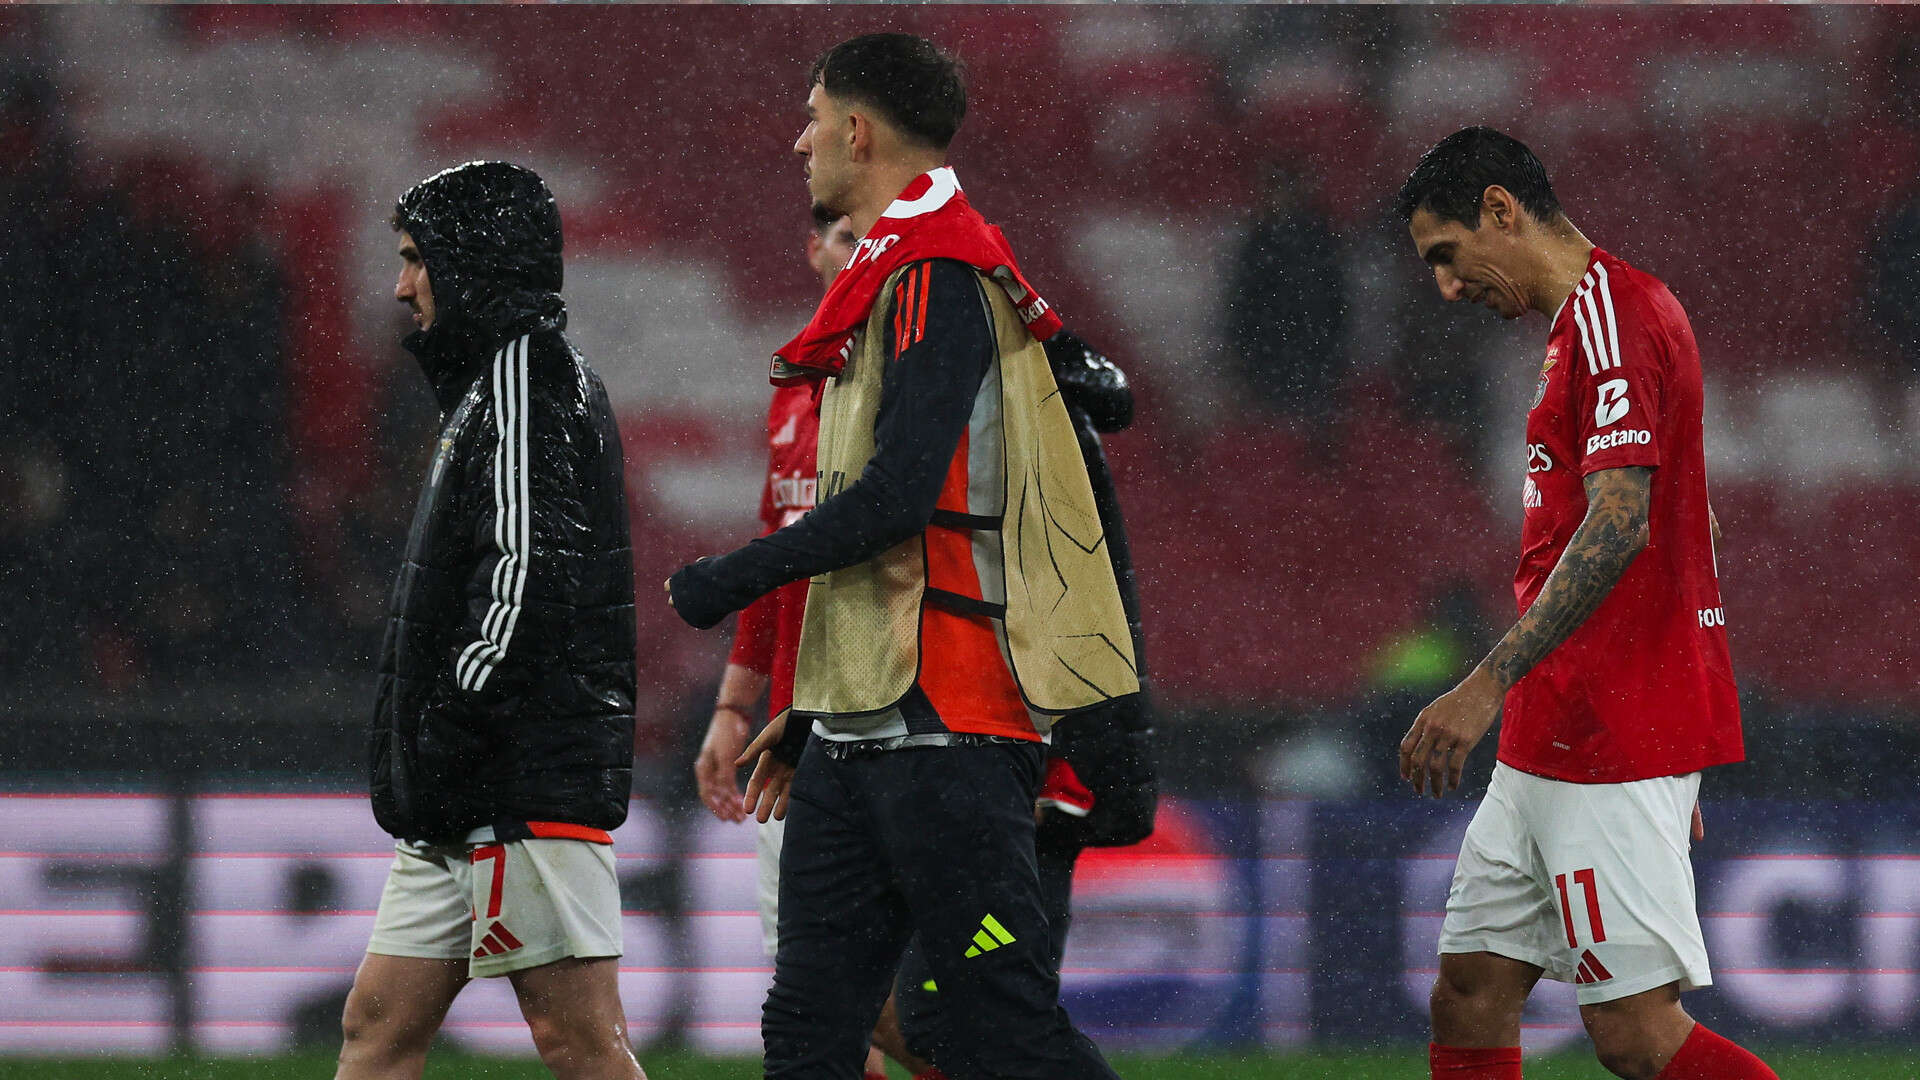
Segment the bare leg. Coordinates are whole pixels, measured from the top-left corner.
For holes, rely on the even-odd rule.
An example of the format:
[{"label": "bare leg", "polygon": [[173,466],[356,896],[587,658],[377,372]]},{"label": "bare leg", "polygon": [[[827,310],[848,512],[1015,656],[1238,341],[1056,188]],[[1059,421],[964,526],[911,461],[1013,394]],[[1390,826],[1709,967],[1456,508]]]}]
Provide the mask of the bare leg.
[{"label": "bare leg", "polygon": [[[931,1064],[915,1056],[908,1048],[900,1025],[895,998],[890,994],[883,1006],[872,1036],[873,1047],[902,1065],[910,1073],[917,1076],[926,1072],[931,1068]],[[870,1055],[868,1071],[881,1071],[876,1069]]]},{"label": "bare leg", "polygon": [[1520,1020],[1525,1001],[1543,971],[1538,967],[1494,953],[1442,954],[1439,973],[1431,993],[1430,1004],[1434,1043],[1459,1048],[1493,1048],[1517,1046],[1520,1040]]},{"label": "bare leg", "polygon": [[365,954],[348,996],[343,1017],[343,1040],[335,1080],[417,1080],[421,1075],[428,1047],[460,989],[468,982],[467,961],[395,956],[371,953]]},{"label": "bare leg", "polygon": [[1677,983],[1609,1002],[1581,1007],[1580,1012],[1601,1064],[1616,1075],[1631,1080],[1651,1080],[1662,1072],[1691,1034],[1695,1023],[1682,1007]]},{"label": "bare leg", "polygon": [[630,1049],[624,1012],[617,989],[618,957],[604,957],[588,959],[568,958],[508,975],[542,1061],[558,1080],[647,1080]]}]

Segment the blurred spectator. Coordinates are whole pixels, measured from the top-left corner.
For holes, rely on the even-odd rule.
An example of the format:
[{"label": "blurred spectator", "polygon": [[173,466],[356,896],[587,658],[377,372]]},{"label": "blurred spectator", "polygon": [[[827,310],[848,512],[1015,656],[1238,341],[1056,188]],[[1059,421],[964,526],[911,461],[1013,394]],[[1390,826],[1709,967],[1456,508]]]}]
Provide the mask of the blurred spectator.
[{"label": "blurred spectator", "polygon": [[0,377],[0,416],[8,433],[0,472],[12,518],[0,538],[12,574],[0,597],[36,617],[8,620],[6,674],[41,692],[66,681],[122,688],[143,677],[184,678],[242,672],[258,675],[291,656],[297,615],[285,492],[283,289],[276,258],[259,233],[271,210],[264,200],[231,192],[221,202],[219,230],[206,230],[210,200],[182,181],[190,171],[137,160],[126,172],[129,183],[93,188],[79,179],[62,128],[57,89],[41,72],[16,66],[0,71],[0,289],[10,300],[0,322],[0,342],[10,359]]},{"label": "blurred spectator", "polygon": [[1347,306],[1338,239],[1317,207],[1308,181],[1284,165],[1274,164],[1266,169],[1260,202],[1234,260],[1224,294],[1226,343],[1229,356],[1254,399],[1280,413],[1301,420],[1317,433],[1326,430],[1336,403],[1335,395],[1350,366],[1346,350]]},{"label": "blurred spectator", "polygon": [[1476,601],[1478,591],[1470,582],[1452,581],[1431,598],[1424,622],[1389,636],[1376,651],[1369,674],[1374,693],[1412,694],[1423,702],[1452,687],[1459,675],[1488,646],[1489,626]]},{"label": "blurred spectator", "polygon": [[0,609],[8,613],[0,622],[0,681],[13,686],[43,687],[50,681],[70,679],[78,647],[75,589],[61,587],[60,548],[54,529],[67,511],[69,488],[66,468],[52,449],[36,439],[25,443],[0,442],[0,514]]},{"label": "blurred spectator", "polygon": [[[425,471],[441,427],[438,409],[413,357],[403,355],[378,377],[372,426],[375,435],[370,483],[341,496],[341,514],[331,529],[336,543],[325,558],[315,558],[314,598],[323,624],[324,662],[338,670],[362,671],[371,669],[384,632],[395,567],[400,561],[416,496],[416,479]],[[395,338],[404,336],[401,317],[394,318]]]},{"label": "blurred spectator", "polygon": [[1493,632],[1477,599],[1481,591],[1467,580],[1444,581],[1429,598],[1421,622],[1388,635],[1373,654],[1370,664],[1367,700],[1359,712],[1356,739],[1377,794],[1401,791],[1396,758],[1390,751],[1424,706],[1451,687],[1491,644]]},{"label": "blurred spectator", "polygon": [[43,74],[25,65],[0,67],[0,294],[8,298],[0,317],[0,419],[0,508],[0,608],[9,614],[0,621],[0,678],[15,686],[42,688],[75,675],[79,618],[78,597],[85,589],[65,564],[71,553],[58,532],[72,502],[72,474],[49,400],[56,365],[35,361],[58,347],[59,335],[51,314],[58,292],[52,274],[56,251],[55,199],[70,181],[69,157],[57,131],[53,87]]},{"label": "blurred spectator", "polygon": [[1875,325],[1887,335],[1893,350],[1888,365],[1896,379],[1909,388],[1920,381],[1920,188],[1915,189],[1889,211],[1870,254],[1870,285],[1867,291],[1868,311]]},{"label": "blurred spectator", "polygon": [[[1487,438],[1488,374],[1484,360],[1490,341],[1498,338],[1466,305],[1432,305],[1413,302],[1427,298],[1433,287],[1431,271],[1412,259],[1402,259],[1389,267],[1392,274],[1409,275],[1408,287],[1399,290],[1400,301],[1393,319],[1399,330],[1399,339],[1390,368],[1393,384],[1409,419],[1434,425],[1446,433],[1455,455],[1466,460],[1481,460]],[[1397,242],[1406,244],[1404,230],[1398,230]]]},{"label": "blurred spectator", "polygon": [[1910,126],[1920,126],[1920,33],[1909,33],[1900,37],[1889,51],[1886,70],[1888,77],[1888,95],[1891,115]]}]

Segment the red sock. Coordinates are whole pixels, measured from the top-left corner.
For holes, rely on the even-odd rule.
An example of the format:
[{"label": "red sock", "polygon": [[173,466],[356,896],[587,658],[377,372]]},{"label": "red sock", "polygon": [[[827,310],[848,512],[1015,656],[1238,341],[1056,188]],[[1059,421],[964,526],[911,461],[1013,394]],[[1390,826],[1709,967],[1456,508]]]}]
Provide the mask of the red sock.
[{"label": "red sock", "polygon": [[1521,1080],[1521,1050],[1519,1046],[1491,1048],[1459,1048],[1430,1043],[1429,1048],[1431,1076],[1436,1080]]},{"label": "red sock", "polygon": [[1759,1058],[1738,1045],[1711,1031],[1701,1024],[1696,1024],[1686,1040],[1656,1080],[1779,1080],[1776,1073]]},{"label": "red sock", "polygon": [[884,1072],[869,1071],[864,1073],[863,1080],[889,1080]]},{"label": "red sock", "polygon": [[915,1074],[914,1080],[950,1080],[938,1067],[929,1067],[928,1070],[922,1073]]}]

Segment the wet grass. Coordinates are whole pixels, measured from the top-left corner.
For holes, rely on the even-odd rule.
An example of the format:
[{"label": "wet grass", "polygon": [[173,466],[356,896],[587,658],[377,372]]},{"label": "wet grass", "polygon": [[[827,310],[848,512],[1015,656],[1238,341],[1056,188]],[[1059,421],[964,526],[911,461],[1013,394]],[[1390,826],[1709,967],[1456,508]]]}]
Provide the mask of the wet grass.
[{"label": "wet grass", "polygon": [[[1413,1049],[1397,1053],[1268,1054],[1246,1055],[1219,1053],[1148,1057],[1116,1054],[1113,1064],[1126,1080],[1429,1080],[1423,1052]],[[34,1059],[0,1057],[0,1076],[8,1080],[330,1080],[334,1063],[327,1055],[292,1055],[266,1058]],[[1920,1075],[1919,1049],[1872,1052],[1800,1050],[1765,1054],[1778,1073],[1789,1080],[1913,1080]],[[423,1080],[545,1080],[551,1075],[529,1058],[502,1059],[443,1054],[430,1058]],[[755,1059],[649,1054],[644,1063],[652,1080],[753,1080],[760,1075]],[[1526,1080],[1605,1080],[1609,1075],[1588,1057],[1563,1056],[1528,1060]]]}]

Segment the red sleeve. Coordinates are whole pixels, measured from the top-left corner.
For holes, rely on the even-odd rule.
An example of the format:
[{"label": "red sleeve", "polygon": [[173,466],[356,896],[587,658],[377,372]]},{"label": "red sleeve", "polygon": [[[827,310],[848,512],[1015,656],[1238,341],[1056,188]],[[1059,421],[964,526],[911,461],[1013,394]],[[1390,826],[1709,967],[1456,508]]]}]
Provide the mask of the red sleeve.
[{"label": "red sleeve", "polygon": [[[779,627],[780,607],[778,593],[768,593],[741,610],[728,663],[739,665],[764,675],[772,673]],[[781,526],[775,506],[772,451],[770,444],[767,478],[763,484],[758,512],[764,531],[770,533]],[[778,416],[779,396],[777,392],[769,408],[765,436],[771,444]]]},{"label": "red sleeve", "polygon": [[1591,288],[1573,299],[1579,346],[1574,372],[1581,475],[1609,469],[1633,466],[1658,467],[1662,461],[1659,435],[1662,428],[1663,391],[1670,364],[1666,334],[1650,304],[1620,288],[1612,288],[1604,276]]},{"label": "red sleeve", "polygon": [[760,598],[741,611],[735,631],[729,662],[765,675],[772,673],[779,618],[778,593],[770,593]]}]

